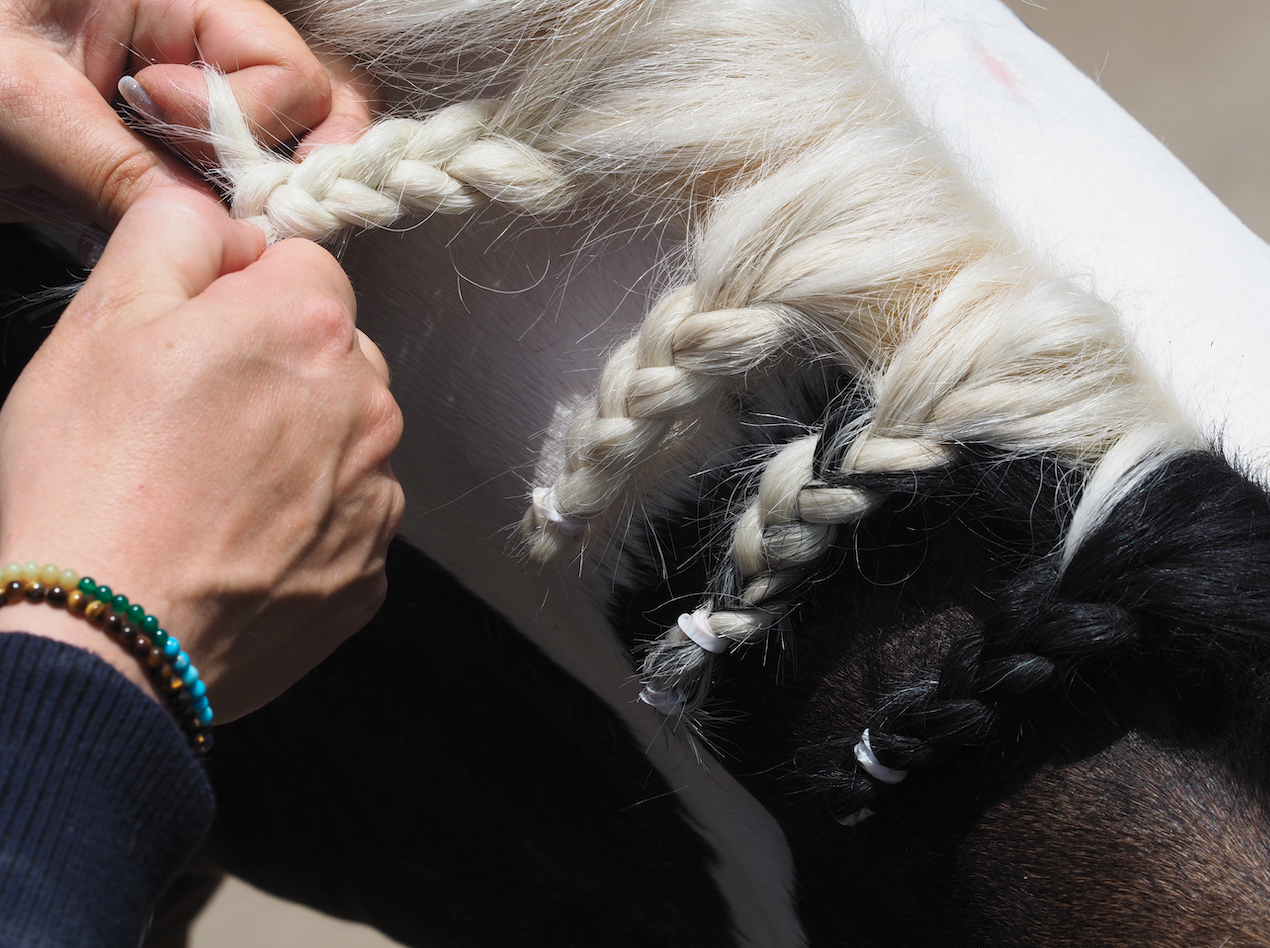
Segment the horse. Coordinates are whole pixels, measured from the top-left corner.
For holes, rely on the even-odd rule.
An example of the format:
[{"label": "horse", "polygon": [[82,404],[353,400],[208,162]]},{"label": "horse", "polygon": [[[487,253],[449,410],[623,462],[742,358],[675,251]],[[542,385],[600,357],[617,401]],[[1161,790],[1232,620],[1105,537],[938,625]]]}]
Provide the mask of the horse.
[{"label": "horse", "polygon": [[1270,508],[1260,482],[1270,397],[1256,378],[1270,254],[1149,137],[1001,7],[970,0],[494,2],[327,0],[290,11],[304,31],[359,60],[389,85],[395,115],[355,144],[295,164],[261,150],[212,81],[213,129],[234,210],[271,234],[336,238],[346,226],[390,228],[349,239],[341,255],[359,293],[359,321],[388,357],[408,434],[394,462],[410,502],[382,614],[273,706],[221,729],[210,769],[222,810],[206,851],[216,864],[265,889],[374,926],[406,945],[1270,945],[1268,595]]}]

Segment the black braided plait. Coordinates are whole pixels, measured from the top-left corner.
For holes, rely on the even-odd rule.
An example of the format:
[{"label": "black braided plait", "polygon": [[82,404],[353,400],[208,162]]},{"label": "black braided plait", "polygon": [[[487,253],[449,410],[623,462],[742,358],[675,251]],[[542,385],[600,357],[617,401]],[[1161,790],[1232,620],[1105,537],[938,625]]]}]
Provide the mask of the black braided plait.
[{"label": "black braided plait", "polygon": [[[1216,454],[1196,453],[1174,460],[1137,488],[1084,541],[1062,573],[1057,552],[1044,556],[1002,586],[982,614],[982,629],[964,634],[944,658],[937,680],[913,685],[883,700],[869,719],[869,745],[882,767],[920,774],[963,748],[1015,741],[1032,709],[1076,678],[1099,681],[1099,672],[1165,658],[1166,679],[1156,686],[1176,689],[1181,678],[1200,679],[1203,686],[1191,690],[1209,704],[1244,687],[1240,680],[1262,673],[1270,653],[1270,511],[1265,492],[1236,473]],[[829,802],[836,817],[849,824],[867,809],[871,814],[888,785],[872,776],[849,754]]]}]

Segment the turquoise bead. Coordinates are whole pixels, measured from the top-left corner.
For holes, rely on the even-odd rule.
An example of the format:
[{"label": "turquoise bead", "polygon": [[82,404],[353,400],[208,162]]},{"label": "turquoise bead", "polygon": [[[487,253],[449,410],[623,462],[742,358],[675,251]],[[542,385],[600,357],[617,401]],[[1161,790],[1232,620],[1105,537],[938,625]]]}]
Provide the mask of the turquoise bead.
[{"label": "turquoise bead", "polygon": [[[161,631],[159,625],[159,621],[154,615],[144,615],[144,617],[135,621],[139,623],[143,631],[153,639],[157,633]],[[141,607],[134,607],[139,609]],[[166,639],[166,632],[164,636]]]},{"label": "turquoise bead", "polygon": [[213,720],[213,713],[210,706],[197,713],[197,719],[200,724],[204,726],[210,726]]},{"label": "turquoise bead", "polygon": [[129,601],[127,597],[121,594],[111,596],[110,603],[111,607],[114,612],[121,615],[125,614],[129,607]]},{"label": "turquoise bead", "polygon": [[181,650],[173,662],[172,667],[174,672],[184,672],[190,665],[190,660],[188,654]]},{"label": "turquoise bead", "polygon": [[113,598],[113,590],[109,587],[105,585],[100,585],[95,588],[93,594],[96,599],[105,602],[110,602]]},{"label": "turquoise bead", "polygon": [[168,636],[162,647],[167,658],[176,658],[180,653],[180,642],[174,637]]},{"label": "turquoise bead", "polygon": [[206,696],[202,696],[193,700],[191,706],[196,712],[201,712],[204,708],[209,707],[209,700]]},{"label": "turquoise bead", "polygon": [[190,696],[196,699],[203,697],[206,693],[206,684],[200,679],[193,684],[189,689]]},{"label": "turquoise bead", "polygon": [[88,577],[84,577],[80,579],[77,588],[82,592],[91,597],[95,594],[97,588],[94,580]]},{"label": "turquoise bead", "polygon": [[184,683],[187,687],[191,686],[195,681],[199,680],[198,670],[195,666],[189,665],[184,671],[181,676]]}]

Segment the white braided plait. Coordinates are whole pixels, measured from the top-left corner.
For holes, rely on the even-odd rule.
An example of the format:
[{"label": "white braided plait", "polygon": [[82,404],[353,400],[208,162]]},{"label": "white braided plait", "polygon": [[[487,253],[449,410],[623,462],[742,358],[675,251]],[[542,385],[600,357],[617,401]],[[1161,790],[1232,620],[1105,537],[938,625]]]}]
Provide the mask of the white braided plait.
[{"label": "white braided plait", "polygon": [[566,207],[575,197],[570,181],[544,155],[527,145],[490,131],[490,123],[500,106],[494,101],[470,101],[448,106],[422,119],[386,119],[374,124],[357,143],[321,146],[297,164],[258,146],[226,81],[213,71],[205,71],[209,93],[209,125],[223,173],[230,183],[232,215],[257,223],[271,241],[294,236],[322,240],[348,227],[389,227],[406,218],[435,213],[458,215],[492,200],[536,214],[552,214]]},{"label": "white braided plait", "polygon": [[[1072,462],[1096,468],[1105,457],[1120,465],[1118,446],[1132,445],[1135,456],[1159,452],[1161,438],[1182,444],[1195,437],[1191,429],[1177,426],[1166,399],[1141,370],[1107,304],[1063,281],[1048,278],[1018,253],[988,255],[964,267],[944,284],[920,323],[868,383],[873,403],[868,419],[843,431],[827,455],[842,458],[836,473],[873,472],[898,473],[939,467],[952,459],[952,447],[960,443],[988,444],[1005,453],[1055,452]],[[859,489],[828,486],[815,480],[813,465],[819,435],[786,444],[766,465],[752,502],[735,518],[730,564],[705,593],[694,619],[732,647],[761,641],[797,603],[796,593],[827,552],[835,534],[830,524],[850,523],[869,514],[881,499]],[[717,650],[704,649],[675,625],[650,650],[642,667],[647,696],[677,695],[681,700],[649,702],[668,713],[692,712],[704,703]]]},{"label": "white braided plait", "polygon": [[[864,489],[829,486],[815,477],[814,460],[822,434],[818,433],[793,441],[781,448],[764,467],[753,499],[736,520],[728,565],[694,616],[725,644],[724,648],[708,649],[685,633],[683,617],[651,647],[642,665],[643,698],[666,713],[692,712],[701,707],[708,695],[709,677],[715,656],[736,647],[758,643],[779,626],[797,600],[790,599],[806,581],[808,571],[825,557],[841,526],[857,522],[876,509],[885,497]],[[929,441],[860,435],[851,447],[851,470],[857,472],[929,469],[946,463],[950,452]],[[677,695],[681,699],[676,705],[647,700],[656,695]]]},{"label": "white braided plait", "polygon": [[787,356],[816,332],[799,314],[777,304],[701,312],[696,286],[685,286],[663,294],[646,317],[638,334],[614,352],[601,373],[598,397],[586,403],[575,416],[568,430],[566,464],[550,490],[540,490],[522,525],[532,558],[545,563],[583,532],[587,521],[609,508],[626,493],[628,481],[655,453],[663,465],[674,446],[665,440],[675,426],[686,427],[698,411],[714,409],[727,393],[744,385],[747,374],[762,364]]},{"label": "white braided plait", "polygon": [[[633,339],[616,351],[602,372],[595,398],[580,408],[567,438],[565,465],[551,489],[555,508],[571,522],[592,520],[628,495],[645,462],[661,453],[665,436],[691,428],[701,413],[729,407],[720,397],[778,369],[792,352],[807,360],[825,359],[865,378],[886,364],[929,305],[928,299],[966,263],[991,252],[1000,237],[978,199],[964,197],[965,184],[942,169],[938,155],[914,143],[904,124],[884,126],[885,134],[860,143],[851,124],[836,130],[838,136],[794,157],[771,174],[719,200],[693,241],[696,284],[660,299]],[[544,562],[571,545],[574,536],[561,534],[555,521],[532,508],[524,522],[530,556]],[[690,318],[695,333],[675,335]],[[936,191],[939,203],[913,199]],[[888,207],[900,209],[886,219],[879,213]]]}]

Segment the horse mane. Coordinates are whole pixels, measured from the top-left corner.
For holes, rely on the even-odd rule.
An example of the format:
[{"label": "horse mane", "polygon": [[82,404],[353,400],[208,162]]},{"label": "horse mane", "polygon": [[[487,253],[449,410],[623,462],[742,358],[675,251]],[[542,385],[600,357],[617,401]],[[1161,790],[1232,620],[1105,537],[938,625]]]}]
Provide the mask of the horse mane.
[{"label": "horse mane", "polygon": [[[809,591],[861,525],[892,510],[897,497],[922,501],[956,488],[1045,537],[991,593],[980,628],[959,638],[935,680],[880,697],[865,731],[844,737],[821,772],[842,822],[857,823],[908,773],[935,767],[960,748],[1007,740],[1032,702],[1112,655],[1166,656],[1174,669],[1201,662],[1233,695],[1263,663],[1270,521],[1264,492],[1227,466],[1136,355],[1112,307],[1034,255],[964,177],[937,137],[915,120],[836,2],[570,0],[402,3],[397,0],[331,0],[294,14],[325,45],[352,53],[394,92],[394,111],[354,145],[330,146],[295,164],[257,146],[225,84],[209,76],[212,131],[235,214],[258,222],[270,237],[329,237],[347,228],[386,227],[435,213],[465,213],[489,201],[547,218],[605,207],[628,207],[686,235],[677,279],[652,302],[638,332],[609,356],[594,395],[574,412],[553,481],[536,486],[521,527],[527,556],[542,564],[626,531],[650,488],[685,497],[699,491],[692,466],[702,434],[736,422],[751,390],[800,384],[812,368],[835,386],[788,435],[731,459],[738,472],[695,605],[648,645],[642,662],[643,699],[677,722],[692,723],[707,705],[716,663],[785,631]],[[1048,507],[986,491],[995,471],[1035,463],[1061,482]]]}]

